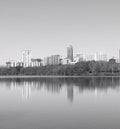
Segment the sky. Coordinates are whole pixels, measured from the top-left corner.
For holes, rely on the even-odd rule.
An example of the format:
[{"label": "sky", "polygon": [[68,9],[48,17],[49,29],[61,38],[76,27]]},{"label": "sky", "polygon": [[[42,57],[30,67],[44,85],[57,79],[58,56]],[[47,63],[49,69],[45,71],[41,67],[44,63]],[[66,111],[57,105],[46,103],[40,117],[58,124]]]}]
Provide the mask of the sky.
[{"label": "sky", "polygon": [[66,54],[66,49],[69,44],[72,44],[74,49],[74,55],[79,53],[88,54],[92,54],[96,52],[101,52],[105,53],[110,57],[118,57],[118,51],[120,47],[120,1],[118,0],[0,0],[0,62],[4,62],[10,60],[21,60],[22,54],[21,54],[23,50],[31,50],[31,54],[33,58],[43,58],[43,57],[55,54],[59,54],[66,58],[67,52]]}]

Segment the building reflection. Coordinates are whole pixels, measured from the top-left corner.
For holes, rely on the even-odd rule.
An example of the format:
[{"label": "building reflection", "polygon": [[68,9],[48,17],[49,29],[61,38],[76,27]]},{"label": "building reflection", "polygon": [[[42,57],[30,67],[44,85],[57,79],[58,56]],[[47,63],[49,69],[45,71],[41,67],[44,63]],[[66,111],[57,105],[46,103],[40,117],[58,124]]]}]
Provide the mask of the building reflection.
[{"label": "building reflection", "polygon": [[107,78],[101,77],[96,77],[94,78],[53,78],[23,78],[11,79],[13,78],[5,79],[0,79],[0,84],[7,87],[9,89],[13,89],[17,88],[21,89],[21,96],[27,100],[29,99],[33,91],[38,90],[36,91],[40,91],[43,89],[47,91],[47,92],[51,92],[53,94],[55,93],[60,94],[64,90],[61,90],[65,88],[64,92],[66,92],[67,96],[68,101],[72,103],[74,99],[74,95],[76,95],[76,92],[84,96],[85,95],[87,95],[87,92],[91,92],[94,96],[103,95],[103,93],[107,95],[109,91],[109,89],[114,90],[118,92],[120,91],[120,78],[118,77],[105,77]]},{"label": "building reflection", "polygon": [[31,91],[31,86],[30,86],[27,84],[25,84],[22,88],[22,97],[26,99],[27,101],[30,97]]},{"label": "building reflection", "polygon": [[73,102],[74,92],[74,87],[72,85],[68,85],[70,86],[67,86],[67,97],[70,102]]}]

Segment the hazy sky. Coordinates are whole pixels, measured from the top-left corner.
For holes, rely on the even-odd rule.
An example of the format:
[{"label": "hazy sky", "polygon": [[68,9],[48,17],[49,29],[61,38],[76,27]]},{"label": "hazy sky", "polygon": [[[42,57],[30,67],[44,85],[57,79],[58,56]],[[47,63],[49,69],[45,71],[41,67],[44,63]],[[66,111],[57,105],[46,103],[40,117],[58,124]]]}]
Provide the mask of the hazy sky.
[{"label": "hazy sky", "polygon": [[65,57],[66,55],[66,48],[69,44],[73,45],[75,54],[80,53],[86,53],[90,54],[97,52],[103,52],[111,56],[113,55],[117,57],[118,55],[118,50],[120,47],[120,1],[118,0],[59,0],[0,0],[0,61],[21,59],[21,51],[27,49],[32,50],[32,57],[36,57],[36,58],[54,54],[59,54]]}]

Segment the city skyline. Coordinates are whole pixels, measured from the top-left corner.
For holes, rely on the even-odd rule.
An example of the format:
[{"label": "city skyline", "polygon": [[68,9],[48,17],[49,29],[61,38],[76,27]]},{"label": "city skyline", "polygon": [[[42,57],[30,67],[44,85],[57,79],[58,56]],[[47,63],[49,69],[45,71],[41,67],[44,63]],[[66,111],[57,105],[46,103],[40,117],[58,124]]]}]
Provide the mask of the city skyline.
[{"label": "city skyline", "polygon": [[7,63],[5,63],[7,67],[14,67],[18,66],[25,67],[37,67],[51,65],[61,65],[59,64],[64,65],[69,64],[73,65],[79,62],[86,61],[104,61],[106,62],[111,60],[109,59],[113,59],[116,61],[114,62],[120,63],[120,50],[119,51],[119,57],[117,58],[114,57],[114,56],[110,58],[108,58],[108,55],[104,53],[99,52],[92,54],[88,55],[90,54],[85,54],[81,53],[77,54],[73,54],[74,50],[73,46],[71,45],[70,45],[66,47],[66,55],[67,56],[63,57],[60,55],[59,54],[49,55],[43,58],[40,57],[34,58],[31,54],[32,51],[30,50],[26,50],[22,51],[21,56],[22,54],[22,59],[20,60],[9,60],[5,62]]},{"label": "city skyline", "polygon": [[32,51],[33,50],[25,50],[21,52],[22,57],[16,60],[10,59],[12,60],[6,60],[6,61],[3,65],[7,64],[9,66],[11,61],[12,65],[14,66],[18,65],[26,67],[30,66],[34,67],[32,66],[50,65],[57,65],[62,63],[63,64],[72,64],[82,61],[93,61],[91,60],[98,61],[109,61],[109,59],[114,59],[117,61],[115,62],[120,62],[120,48],[118,52],[119,56],[117,57],[113,56],[110,58],[107,57],[109,56],[105,53],[99,52],[89,54],[83,53],[76,53],[74,52],[74,48],[71,44],[66,47],[66,56],[64,57],[59,54],[49,55],[43,57],[43,58],[38,56],[38,57],[35,58],[31,55]]},{"label": "city skyline", "polygon": [[0,0],[0,106],[0,129],[120,129],[120,124],[119,120],[120,116],[120,47],[120,0]]},{"label": "city skyline", "polygon": [[29,2],[26,0],[17,1],[13,0],[9,1],[5,0],[0,2],[0,18],[1,16],[0,25],[0,36],[1,34],[0,43],[1,47],[0,48],[0,62],[4,62],[7,60],[12,59],[14,60],[19,59],[19,56],[22,50],[26,50],[27,49],[32,50],[33,54],[32,53],[33,57],[40,57],[47,56],[53,54],[58,54],[58,53],[64,57],[66,56],[66,51],[65,46],[68,46],[68,44],[72,44],[74,47],[74,53],[95,53],[101,51],[111,57],[113,56],[118,57],[118,51],[120,40],[120,22],[119,13],[120,9],[119,7],[120,1],[114,2],[112,0],[108,1],[107,0],[103,1],[93,1],[95,0],[87,1],[76,1],[70,0],[69,2],[61,0],[62,1],[54,1],[56,0],[48,1],[49,0],[43,1],[29,0]]}]

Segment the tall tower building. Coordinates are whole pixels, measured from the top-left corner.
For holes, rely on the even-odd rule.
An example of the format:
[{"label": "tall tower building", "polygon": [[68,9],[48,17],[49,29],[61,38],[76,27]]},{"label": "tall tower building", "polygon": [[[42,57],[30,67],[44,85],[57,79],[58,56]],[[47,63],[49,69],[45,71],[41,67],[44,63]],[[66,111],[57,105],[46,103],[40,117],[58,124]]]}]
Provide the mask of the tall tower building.
[{"label": "tall tower building", "polygon": [[73,60],[73,49],[72,45],[69,45],[67,48],[67,58],[71,60],[72,62]]},{"label": "tall tower building", "polygon": [[24,50],[22,53],[22,59],[24,68],[25,67],[29,67],[31,63],[31,51],[29,50]]}]

